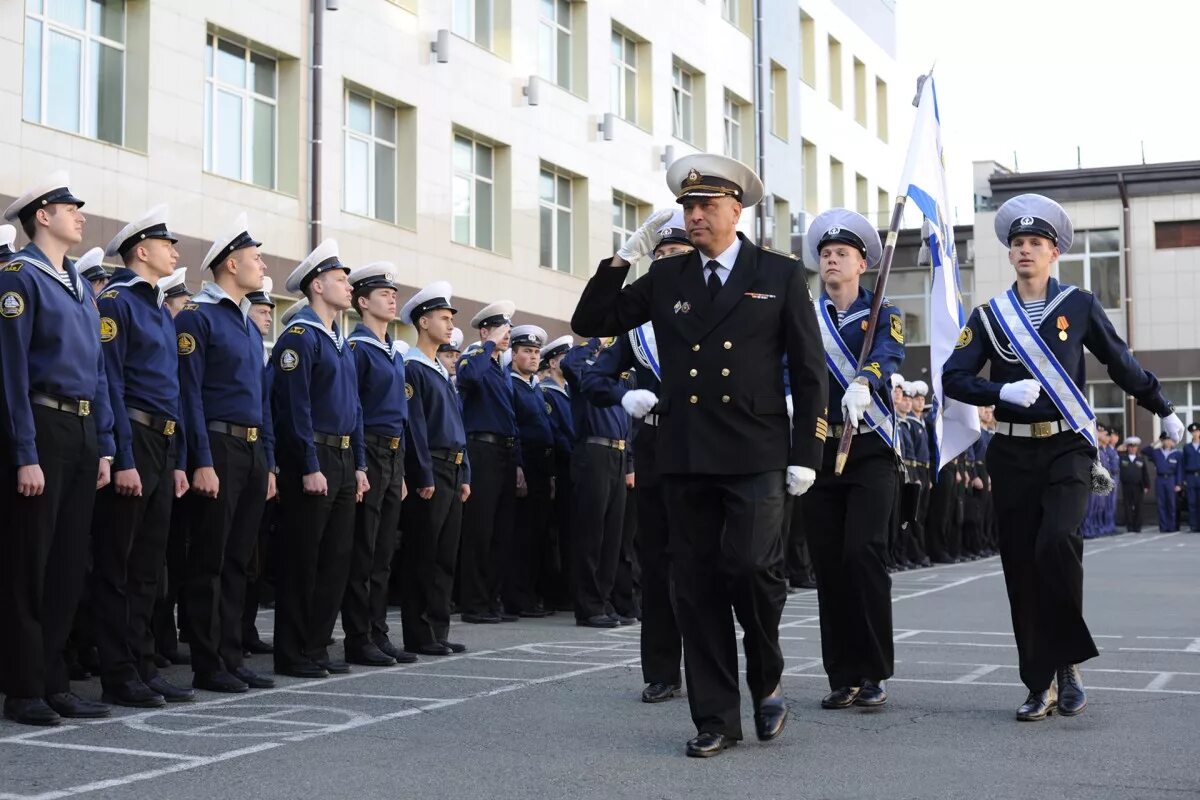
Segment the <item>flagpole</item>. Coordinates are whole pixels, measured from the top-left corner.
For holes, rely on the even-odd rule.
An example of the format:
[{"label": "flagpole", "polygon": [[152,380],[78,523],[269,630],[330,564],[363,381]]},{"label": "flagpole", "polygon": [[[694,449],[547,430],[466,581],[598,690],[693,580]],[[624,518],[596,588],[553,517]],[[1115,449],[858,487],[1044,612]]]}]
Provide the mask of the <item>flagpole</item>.
[{"label": "flagpole", "polygon": [[[871,352],[878,325],[879,316],[890,272],[907,197],[901,193],[897,198],[894,206],[876,282],[867,327],[858,361],[860,365],[866,362]],[[835,462],[834,474],[840,476],[844,469],[848,456],[855,428],[849,425],[844,425]]]}]

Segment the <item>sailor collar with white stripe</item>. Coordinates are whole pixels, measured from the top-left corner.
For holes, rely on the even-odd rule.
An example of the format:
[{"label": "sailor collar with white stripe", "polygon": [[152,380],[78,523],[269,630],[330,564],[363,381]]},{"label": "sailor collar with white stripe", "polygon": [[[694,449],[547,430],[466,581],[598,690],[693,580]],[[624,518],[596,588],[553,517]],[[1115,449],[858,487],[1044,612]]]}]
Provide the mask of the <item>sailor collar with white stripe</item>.
[{"label": "sailor collar with white stripe", "polygon": [[431,359],[417,347],[412,347],[404,357],[406,368],[409,363],[418,363],[436,371],[440,375],[449,382],[450,376],[447,370],[440,362],[435,359]]},{"label": "sailor collar with white stripe", "polygon": [[570,396],[567,388],[561,385],[551,377],[545,377],[537,383],[538,387],[544,390],[551,390],[556,391],[568,397]]},{"label": "sailor collar with white stripe", "polygon": [[386,343],[379,340],[374,333],[364,323],[360,322],[351,333],[346,341],[369,344],[381,350],[387,354],[390,360],[394,360],[396,356],[400,354],[397,341],[388,338]]},{"label": "sailor collar with white stripe", "polygon": [[536,374],[530,376],[527,379],[518,372],[510,367],[509,370],[511,377],[520,381],[530,388],[535,388],[538,383],[538,380]]},{"label": "sailor collar with white stripe", "polygon": [[[1045,302],[1042,311],[1042,324],[1050,318],[1054,310],[1076,290],[1075,286],[1060,283],[1057,279],[1050,277],[1046,286]],[[1020,300],[1020,295],[1015,281],[1011,287]],[[1021,305],[1025,305],[1024,300]]]},{"label": "sailor collar with white stripe", "polygon": [[[65,290],[72,291],[71,287],[63,280],[61,271],[50,265],[49,260],[41,249],[34,242],[30,242],[13,256],[11,262],[22,261],[32,264],[47,275],[53,278],[55,282]],[[82,302],[84,297],[91,297],[91,291],[85,292],[82,280],[74,267],[74,263],[68,258],[63,258],[67,266],[66,274],[74,286],[74,297],[78,302]]]},{"label": "sailor collar with white stripe", "polygon": [[248,319],[248,314],[251,304],[245,297],[240,304],[236,303],[232,297],[221,287],[215,282],[207,282],[202,286],[201,290],[191,297],[191,302],[196,303],[218,304],[223,301],[227,301],[239,308],[244,319]]},{"label": "sailor collar with white stripe", "polygon": [[[866,300],[866,290],[860,286],[858,295],[846,310],[837,325],[839,329],[855,321],[868,316],[870,312],[870,305]],[[823,289],[819,297],[821,302],[832,309],[832,318],[838,320],[839,313],[833,301]],[[867,307],[851,310],[861,303],[865,303]]]},{"label": "sailor collar with white stripe", "polygon": [[[150,286],[147,280],[132,270],[124,267],[117,269],[109,283],[105,287],[105,291],[144,284]],[[157,285],[149,288],[155,291],[157,307],[161,308],[165,299],[165,293]]]},{"label": "sailor collar with white stripe", "polygon": [[310,305],[302,309],[291,319],[290,324],[305,326],[323,333],[331,339],[339,353],[343,350],[346,340],[339,330],[336,322],[332,322],[332,328],[326,326]]}]

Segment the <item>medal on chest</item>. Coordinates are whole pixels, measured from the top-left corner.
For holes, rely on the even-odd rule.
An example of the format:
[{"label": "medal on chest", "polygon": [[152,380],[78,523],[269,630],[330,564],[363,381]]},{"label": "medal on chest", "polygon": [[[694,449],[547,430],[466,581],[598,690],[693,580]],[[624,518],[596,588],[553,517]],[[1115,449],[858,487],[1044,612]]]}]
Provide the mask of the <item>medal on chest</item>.
[{"label": "medal on chest", "polygon": [[1069,327],[1069,321],[1065,315],[1057,316],[1056,325],[1059,331],[1058,338],[1065,343],[1068,339],[1068,335],[1067,331]]}]

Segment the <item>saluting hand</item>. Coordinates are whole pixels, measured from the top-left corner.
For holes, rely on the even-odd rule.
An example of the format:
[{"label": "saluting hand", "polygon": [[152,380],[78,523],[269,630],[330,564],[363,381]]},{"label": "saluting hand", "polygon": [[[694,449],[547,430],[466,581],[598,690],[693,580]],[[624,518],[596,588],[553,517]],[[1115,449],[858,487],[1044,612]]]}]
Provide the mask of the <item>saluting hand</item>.
[{"label": "saluting hand", "polygon": [[322,496],[327,495],[328,488],[326,479],[322,472],[318,472],[307,474],[302,477],[302,489],[305,494],[320,495]]},{"label": "saluting hand", "polygon": [[115,490],[117,494],[125,497],[140,497],[143,493],[143,488],[139,473],[136,468],[129,468],[115,471],[114,482]]},{"label": "saluting hand", "polygon": [[17,473],[17,493],[25,497],[33,497],[42,495],[45,487],[45,479],[39,464],[19,466]]},{"label": "saluting hand", "polygon": [[614,259],[614,266],[626,266],[652,253],[661,240],[660,229],[674,216],[674,211],[670,209],[655,211],[643,223],[619,248]]},{"label": "saluting hand", "polygon": [[111,464],[107,458],[101,458],[99,461],[96,488],[97,491],[107,486],[111,481]]},{"label": "saluting hand", "polygon": [[355,474],[356,476],[356,502],[361,503],[365,495],[370,490],[370,485],[365,471],[357,470]]}]

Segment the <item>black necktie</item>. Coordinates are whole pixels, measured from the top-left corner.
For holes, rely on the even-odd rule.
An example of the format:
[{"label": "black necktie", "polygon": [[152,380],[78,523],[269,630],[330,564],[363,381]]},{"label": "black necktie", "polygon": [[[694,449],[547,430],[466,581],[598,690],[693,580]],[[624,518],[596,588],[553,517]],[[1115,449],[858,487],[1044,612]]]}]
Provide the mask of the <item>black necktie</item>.
[{"label": "black necktie", "polygon": [[707,269],[709,269],[709,275],[707,281],[707,286],[711,298],[715,298],[722,287],[722,283],[717,273],[717,269],[720,265],[715,260],[709,262]]}]

